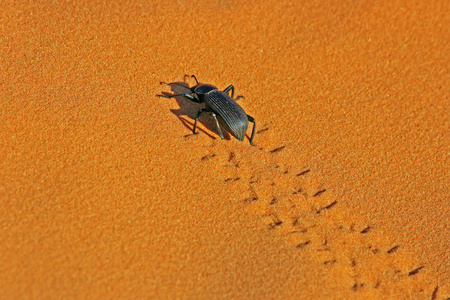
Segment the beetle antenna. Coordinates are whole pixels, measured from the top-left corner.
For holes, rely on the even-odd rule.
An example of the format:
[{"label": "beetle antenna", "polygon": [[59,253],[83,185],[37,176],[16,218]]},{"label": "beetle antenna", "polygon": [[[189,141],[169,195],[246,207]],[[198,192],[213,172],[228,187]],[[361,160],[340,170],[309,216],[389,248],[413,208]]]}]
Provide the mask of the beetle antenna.
[{"label": "beetle antenna", "polygon": [[191,77],[195,79],[198,86],[199,83],[195,76],[195,75],[190,76],[186,74],[184,76],[184,81],[186,81],[186,77]]},{"label": "beetle antenna", "polygon": [[195,79],[198,86],[199,83],[196,77],[195,76],[195,75],[190,76]]}]

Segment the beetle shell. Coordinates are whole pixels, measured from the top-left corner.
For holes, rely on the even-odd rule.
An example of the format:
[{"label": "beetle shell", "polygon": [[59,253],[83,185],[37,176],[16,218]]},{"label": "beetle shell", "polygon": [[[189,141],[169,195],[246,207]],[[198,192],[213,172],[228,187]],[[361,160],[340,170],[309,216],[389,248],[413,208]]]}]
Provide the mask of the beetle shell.
[{"label": "beetle shell", "polygon": [[219,121],[224,128],[233,136],[240,141],[244,140],[246,132],[248,128],[248,118],[245,112],[229,95],[224,92],[216,90],[213,90],[206,94],[204,99],[207,106],[211,107],[211,110],[215,112]]}]

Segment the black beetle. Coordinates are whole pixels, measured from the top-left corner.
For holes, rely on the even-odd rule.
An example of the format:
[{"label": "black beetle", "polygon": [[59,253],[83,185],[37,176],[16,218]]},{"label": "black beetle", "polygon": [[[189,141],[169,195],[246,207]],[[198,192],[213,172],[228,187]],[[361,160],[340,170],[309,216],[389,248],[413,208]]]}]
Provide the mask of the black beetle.
[{"label": "black beetle", "polygon": [[[200,84],[195,76],[192,75],[197,84],[191,88],[190,88],[178,83],[168,83],[160,82],[161,84],[174,85],[178,85],[190,89],[191,93],[185,94],[163,95],[157,95],[160,97],[170,98],[178,96],[182,96],[194,102],[204,104],[204,108],[200,108],[196,116],[193,129],[193,133],[195,134],[198,120],[201,113],[206,112],[210,112],[215,119],[218,129],[218,131],[222,139],[224,138],[219,123],[233,136],[240,141],[243,141],[247,130],[249,122],[253,122],[253,127],[250,142],[252,146],[256,124],[254,118],[246,114],[244,110],[235,102],[244,96],[239,96],[234,99],[234,86],[232,85],[228,86],[224,91],[219,91],[217,87],[207,84]],[[231,90],[231,96],[227,93]]]}]

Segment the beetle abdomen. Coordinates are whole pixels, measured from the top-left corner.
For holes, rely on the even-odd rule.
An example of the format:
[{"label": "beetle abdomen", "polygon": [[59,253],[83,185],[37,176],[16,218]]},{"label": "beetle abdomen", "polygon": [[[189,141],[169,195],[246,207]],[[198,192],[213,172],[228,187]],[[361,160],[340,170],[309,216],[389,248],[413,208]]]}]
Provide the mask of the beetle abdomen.
[{"label": "beetle abdomen", "polygon": [[240,141],[243,141],[248,127],[248,119],[247,115],[243,109],[227,94],[223,92],[219,91],[213,91],[205,95],[206,103],[216,114],[222,126],[233,136]]}]

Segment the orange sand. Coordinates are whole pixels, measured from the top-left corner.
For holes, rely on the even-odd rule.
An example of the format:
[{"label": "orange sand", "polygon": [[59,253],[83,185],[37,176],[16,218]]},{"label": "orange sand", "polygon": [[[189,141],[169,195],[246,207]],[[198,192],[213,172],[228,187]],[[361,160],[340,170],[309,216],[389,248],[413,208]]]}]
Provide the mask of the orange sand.
[{"label": "orange sand", "polygon": [[[449,115],[450,17],[449,1],[352,1],[348,2],[267,0],[257,2],[224,0],[220,1],[174,1],[171,5],[158,1],[42,1],[32,4],[6,0],[0,12],[0,207],[0,292],[2,298],[81,299],[111,298],[262,299],[445,299],[450,297],[450,264]],[[234,83],[237,94],[246,96],[238,102],[258,121],[254,147],[229,137],[221,141],[210,115],[202,115],[198,135],[190,135],[197,106],[185,100],[157,98],[156,94],[172,91],[169,87],[160,85],[158,81],[183,82],[183,74],[195,74],[199,80],[223,88]]]}]

